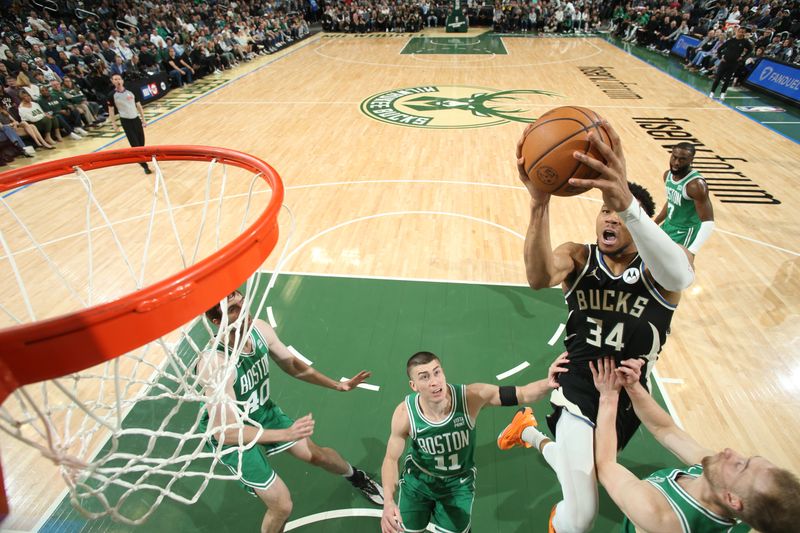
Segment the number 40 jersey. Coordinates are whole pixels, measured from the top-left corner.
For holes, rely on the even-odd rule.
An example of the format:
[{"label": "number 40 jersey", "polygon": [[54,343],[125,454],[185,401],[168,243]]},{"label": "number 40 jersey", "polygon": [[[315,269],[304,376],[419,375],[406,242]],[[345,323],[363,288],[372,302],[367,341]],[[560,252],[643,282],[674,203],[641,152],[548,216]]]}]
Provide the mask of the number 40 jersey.
[{"label": "number 40 jersey", "polygon": [[613,356],[617,362],[631,358],[646,358],[648,367],[642,373],[648,373],[666,340],[675,306],[666,301],[646,275],[643,260],[637,255],[620,276],[615,276],[605,263],[597,245],[591,243],[586,265],[565,295],[569,311],[566,329],[565,345],[571,362],[583,365],[604,356]]}]

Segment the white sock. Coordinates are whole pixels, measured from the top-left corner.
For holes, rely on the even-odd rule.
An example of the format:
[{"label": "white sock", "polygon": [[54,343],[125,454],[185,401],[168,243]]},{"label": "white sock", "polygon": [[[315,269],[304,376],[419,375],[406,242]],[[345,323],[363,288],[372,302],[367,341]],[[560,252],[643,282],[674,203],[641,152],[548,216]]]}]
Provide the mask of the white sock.
[{"label": "white sock", "polygon": [[594,466],[593,428],[586,422],[564,411],[557,424],[557,434],[560,441],[547,444],[542,451],[544,458],[556,473],[562,490],[563,500],[558,504],[553,523],[555,531],[572,531],[585,532],[591,530],[592,524],[598,511],[598,496]]},{"label": "white sock", "polygon": [[347,465],[348,470],[346,473],[342,474],[343,477],[348,478],[352,477],[354,474],[354,470],[352,466],[348,462]]},{"label": "white sock", "polygon": [[549,438],[534,426],[529,426],[522,431],[521,438],[523,441],[534,446],[538,451],[540,448],[540,446],[543,440]]}]

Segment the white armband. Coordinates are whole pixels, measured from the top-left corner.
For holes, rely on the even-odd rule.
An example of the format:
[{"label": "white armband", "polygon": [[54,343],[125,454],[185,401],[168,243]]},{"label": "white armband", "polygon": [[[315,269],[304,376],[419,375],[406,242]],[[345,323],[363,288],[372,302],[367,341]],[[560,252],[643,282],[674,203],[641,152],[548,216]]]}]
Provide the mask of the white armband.
[{"label": "white armband", "polygon": [[680,291],[691,285],[694,280],[694,271],[683,248],[672,240],[644,211],[634,197],[631,203],[625,210],[618,213],[620,217],[630,232],[639,253],[654,279],[660,286],[669,291]]},{"label": "white armband", "polygon": [[697,235],[692,243],[688,248],[691,253],[696,255],[699,250],[705,242],[710,236],[713,231],[714,227],[714,220],[710,221],[702,221],[699,229]]}]

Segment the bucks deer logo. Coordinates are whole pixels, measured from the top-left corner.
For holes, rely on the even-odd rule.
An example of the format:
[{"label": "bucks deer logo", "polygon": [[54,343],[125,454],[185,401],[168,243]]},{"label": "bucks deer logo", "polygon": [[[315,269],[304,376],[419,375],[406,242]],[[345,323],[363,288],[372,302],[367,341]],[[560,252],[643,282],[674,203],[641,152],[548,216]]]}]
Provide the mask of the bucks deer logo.
[{"label": "bucks deer logo", "polygon": [[491,126],[508,123],[512,121],[526,123],[536,120],[537,105],[560,95],[548,91],[533,89],[497,90],[478,87],[460,86],[421,86],[384,92],[372,96],[362,102],[361,109],[367,116],[380,121],[407,127],[438,128],[467,128]]}]

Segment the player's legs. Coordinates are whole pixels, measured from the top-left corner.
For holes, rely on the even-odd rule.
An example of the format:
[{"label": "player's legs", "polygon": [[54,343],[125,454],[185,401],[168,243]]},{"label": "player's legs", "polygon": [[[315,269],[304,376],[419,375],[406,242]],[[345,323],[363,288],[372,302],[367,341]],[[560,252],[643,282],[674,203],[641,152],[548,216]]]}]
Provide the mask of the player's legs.
[{"label": "player's legs", "polygon": [[324,469],[329,472],[343,476],[369,500],[376,505],[383,505],[383,488],[363,471],[352,466],[334,449],[321,447],[315,444],[309,437],[296,443],[289,451],[295,457],[305,462]]},{"label": "player's legs", "polygon": [[435,499],[424,482],[411,474],[405,473],[400,480],[398,494],[398,507],[405,533],[419,533],[425,531],[431,519],[435,504]]},{"label": "player's legs", "polygon": [[448,486],[442,495],[437,497],[431,519],[435,531],[439,533],[466,533],[470,530],[472,509],[474,501],[474,474],[471,473],[465,476],[452,479],[447,481]]},{"label": "player's legs", "polygon": [[288,450],[291,455],[303,461],[318,467],[322,468],[331,473],[339,475],[344,475],[350,473],[352,467],[342,457],[338,452],[331,448],[324,448],[317,445],[309,438],[297,442],[297,444]]},{"label": "player's legs", "polygon": [[264,502],[267,507],[267,511],[262,522],[261,529],[261,533],[281,533],[287,520],[291,513],[293,505],[289,491],[285,484],[279,477],[276,476],[269,487],[265,489],[255,489],[256,495]]},{"label": "player's legs", "polygon": [[556,533],[582,533],[590,530],[598,511],[598,494],[594,461],[593,428],[585,421],[564,410],[556,424],[558,440],[543,444],[542,454],[556,474],[562,489],[562,500],[557,505],[555,515],[552,523]]}]

